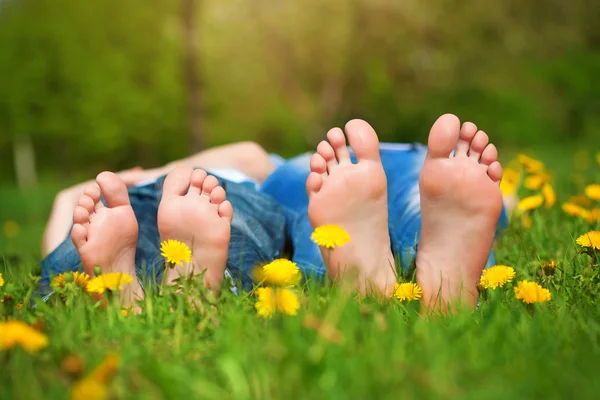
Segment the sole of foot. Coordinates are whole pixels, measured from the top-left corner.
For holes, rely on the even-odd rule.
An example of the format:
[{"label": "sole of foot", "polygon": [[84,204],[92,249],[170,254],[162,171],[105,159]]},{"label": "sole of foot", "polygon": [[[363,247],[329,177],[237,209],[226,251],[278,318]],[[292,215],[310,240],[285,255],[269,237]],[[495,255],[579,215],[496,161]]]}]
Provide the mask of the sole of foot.
[{"label": "sole of foot", "polygon": [[[97,176],[96,182],[88,185],[79,199],[73,214],[73,220],[74,224],[71,233],[71,238],[80,256],[84,270],[92,277],[94,267],[99,266],[103,273],[114,272],[121,272],[132,276],[134,282],[125,286],[121,294],[122,302],[129,305],[143,297],[143,293],[136,278],[135,261],[135,255],[138,232],[138,224],[130,202],[125,183],[115,174],[110,172],[103,172]],[[102,195],[105,199],[106,206],[100,201]]]},{"label": "sole of foot", "polygon": [[488,135],[469,122],[464,123],[461,128],[459,119],[453,115],[447,114],[440,117],[431,128],[428,141],[428,153],[419,179],[422,222],[422,228],[416,260],[417,280],[423,291],[423,301],[426,308],[446,312],[449,308],[474,307],[478,297],[477,284],[492,249],[497,223],[502,207],[502,197],[499,186],[502,176],[502,165],[497,161],[498,153],[496,147],[489,142]]},{"label": "sole of foot", "polygon": [[206,172],[185,167],[178,167],[169,173],[164,183],[162,199],[158,211],[158,228],[162,241],[173,239],[185,243],[192,251],[192,262],[166,270],[168,284],[172,284],[174,280],[184,276],[196,275],[205,272],[204,279],[204,284],[216,293],[220,290],[227,261],[231,222],[233,215],[232,205],[226,198],[225,190],[219,186],[216,177],[208,176]]},{"label": "sole of foot", "polygon": [[[331,224],[340,226],[348,232],[351,238],[350,242],[344,246],[330,250],[321,248],[322,255],[327,267],[328,273],[333,279],[350,278],[353,285],[363,293],[373,292],[391,296],[396,280],[394,259],[391,250],[388,226],[387,181],[380,158],[378,137],[372,127],[363,120],[352,120],[345,125],[345,134],[339,127],[328,131],[327,140],[321,142],[311,160],[311,171],[306,184],[309,201],[308,215],[314,229],[324,225]],[[357,163],[353,164],[346,143],[346,137],[357,158]]]}]

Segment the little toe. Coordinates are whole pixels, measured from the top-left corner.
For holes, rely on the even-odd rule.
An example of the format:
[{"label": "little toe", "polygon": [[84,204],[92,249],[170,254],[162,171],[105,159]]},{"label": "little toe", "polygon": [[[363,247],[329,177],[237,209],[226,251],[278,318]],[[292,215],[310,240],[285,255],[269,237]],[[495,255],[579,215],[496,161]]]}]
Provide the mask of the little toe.
[{"label": "little toe", "polygon": [[86,209],[89,213],[93,212],[95,208],[95,204],[94,200],[90,197],[84,194],[79,198],[78,205]]},{"label": "little toe", "polygon": [[73,223],[76,224],[85,224],[89,222],[90,214],[90,212],[85,208],[81,206],[78,206],[74,209],[73,214]]},{"label": "little toe", "polygon": [[466,157],[468,153],[470,145],[477,132],[477,126],[470,122],[465,122],[460,130],[459,139],[455,149],[455,156],[462,156]]},{"label": "little toe", "polygon": [[206,170],[199,169],[195,169],[192,173],[190,179],[190,185],[188,191],[188,193],[196,194],[200,195],[202,192],[202,188],[207,176]]},{"label": "little toe", "polygon": [[472,141],[470,147],[468,154],[469,158],[479,161],[480,158],[483,151],[488,144],[489,138],[487,134],[483,131],[478,131]]},{"label": "little toe", "polygon": [[454,114],[444,114],[437,119],[430,130],[428,141],[428,149],[427,158],[448,158],[457,145],[460,131],[460,121]]},{"label": "little toe", "polygon": [[317,147],[317,153],[321,155],[326,162],[328,171],[330,173],[336,168],[338,164],[336,159],[334,150],[330,144],[326,141],[321,141]]},{"label": "little toe", "polygon": [[336,158],[339,164],[351,164],[350,153],[346,145],[346,140],[344,134],[340,128],[333,128],[327,133],[327,137],[329,142],[333,148],[335,153]]},{"label": "little toe", "polygon": [[211,192],[217,187],[218,187],[218,182],[217,178],[211,175],[207,176],[203,183],[202,188],[202,194],[205,195],[210,196]]},{"label": "little toe", "polygon": [[317,173],[315,172],[311,172],[308,177],[306,183],[306,188],[309,198],[313,195],[317,193],[318,193],[322,186],[323,182],[323,177]]},{"label": "little toe", "polygon": [[495,182],[499,184],[502,178],[503,172],[502,166],[501,166],[500,162],[496,161],[489,165],[487,173],[490,178],[491,179]]},{"label": "little toe", "polygon": [[226,200],[219,204],[218,209],[219,216],[231,222],[231,221],[233,217],[233,208],[231,203],[227,200]]},{"label": "little toe", "polygon": [[310,163],[310,167],[311,171],[322,175],[324,178],[327,177],[327,163],[323,157],[318,153],[315,153],[311,158]]},{"label": "little toe", "polygon": [[166,178],[163,185],[163,196],[181,196],[185,195],[190,185],[190,181],[192,173],[192,169],[188,167],[178,166],[169,173]]},{"label": "little toe", "polygon": [[355,119],[348,122],[345,127],[346,132],[350,146],[356,155],[358,162],[365,161],[380,161],[379,144],[379,140],[375,131],[367,122],[359,119]]},{"label": "little toe", "polygon": [[102,172],[97,176],[96,181],[99,185],[107,205],[112,208],[131,204],[130,203],[127,187],[124,182],[115,174],[111,172]]},{"label": "little toe", "polygon": [[220,186],[215,187],[210,194],[210,202],[213,204],[219,205],[220,204],[226,200],[226,193],[224,189]]},{"label": "little toe", "polygon": [[71,233],[71,239],[76,248],[78,249],[80,248],[87,243],[87,229],[81,224],[76,223],[72,228]]},{"label": "little toe", "polygon": [[497,149],[494,144],[488,144],[483,151],[481,156],[480,163],[488,166],[490,165],[494,162],[497,161],[498,156],[498,152]]}]

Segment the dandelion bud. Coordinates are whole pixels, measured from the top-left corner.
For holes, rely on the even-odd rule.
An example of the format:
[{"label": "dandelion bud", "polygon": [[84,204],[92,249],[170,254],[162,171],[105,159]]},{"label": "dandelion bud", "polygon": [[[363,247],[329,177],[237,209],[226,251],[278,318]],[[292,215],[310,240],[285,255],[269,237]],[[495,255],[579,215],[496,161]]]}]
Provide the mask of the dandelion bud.
[{"label": "dandelion bud", "polygon": [[95,266],[93,269],[95,276],[100,276],[102,274],[102,270],[100,266]]}]

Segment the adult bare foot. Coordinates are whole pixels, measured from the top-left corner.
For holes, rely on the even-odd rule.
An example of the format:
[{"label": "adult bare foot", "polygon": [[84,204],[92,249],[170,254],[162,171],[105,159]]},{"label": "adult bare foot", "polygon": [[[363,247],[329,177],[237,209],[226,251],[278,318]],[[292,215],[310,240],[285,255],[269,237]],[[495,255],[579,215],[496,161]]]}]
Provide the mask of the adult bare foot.
[{"label": "adult bare foot", "polygon": [[336,224],[345,229],[351,236],[351,240],[347,245],[331,250],[321,249],[330,276],[337,279],[353,269],[358,278],[357,286],[362,293],[373,291],[391,295],[396,281],[394,260],[391,249],[388,227],[387,182],[380,158],[378,137],[372,127],[363,120],[352,120],[346,124],[345,130],[349,143],[357,158],[357,164],[352,163],[343,132],[338,128],[331,129],[327,135],[328,141],[321,142],[311,160],[311,172],[307,180],[307,190],[309,198],[308,212],[311,223],[314,228],[328,224]]},{"label": "adult bare foot", "polygon": [[166,178],[163,188],[163,195],[158,212],[158,228],[162,240],[174,239],[185,243],[192,251],[192,262],[167,270],[167,283],[171,283],[182,275],[199,274],[206,270],[204,277],[204,284],[218,293],[224,276],[230,238],[230,229],[233,212],[231,203],[226,200],[225,190],[219,186],[216,177],[208,176],[204,170],[193,170],[187,167],[176,167]]},{"label": "adult bare foot", "polygon": [[[73,225],[71,236],[73,242],[79,253],[84,270],[92,277],[94,267],[99,266],[104,273],[111,272],[122,272],[134,277],[132,284],[124,285],[120,297],[122,304],[130,307],[135,301],[143,298],[143,291],[136,278],[135,261],[135,252],[138,233],[138,224],[129,200],[127,189],[123,181],[116,174],[109,172],[104,172],[97,175],[96,182],[88,185],[79,199],[78,204],[73,213]],[[102,194],[105,198],[106,206],[101,203],[100,198]]]},{"label": "adult bare foot", "polygon": [[[421,235],[416,259],[418,284],[423,288],[423,304],[429,308],[447,311],[449,306],[459,306],[463,304],[474,307],[478,298],[477,284],[492,248],[497,223],[502,207],[502,197],[499,187],[503,169],[497,159],[497,150],[483,131],[478,131],[474,124],[466,122],[461,129],[459,119],[453,115],[447,114],[440,117],[431,128],[428,141],[428,154],[420,175],[420,188],[422,223]],[[448,158],[454,149],[454,157]]]}]

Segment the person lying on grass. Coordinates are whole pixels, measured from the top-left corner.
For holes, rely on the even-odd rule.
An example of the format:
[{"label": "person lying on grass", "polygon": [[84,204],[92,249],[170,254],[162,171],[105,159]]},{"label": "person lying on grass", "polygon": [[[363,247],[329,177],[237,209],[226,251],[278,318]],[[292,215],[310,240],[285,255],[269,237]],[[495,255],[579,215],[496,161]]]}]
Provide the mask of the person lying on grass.
[{"label": "person lying on grass", "polygon": [[[429,309],[446,311],[448,304],[475,306],[478,298],[477,283],[485,266],[494,264],[492,248],[498,225],[506,225],[506,214],[499,185],[503,174],[497,150],[485,133],[468,121],[461,126],[457,116],[447,114],[440,117],[431,128],[427,147],[417,144],[380,144],[376,133],[366,121],[352,120],[345,125],[345,132],[338,128],[331,129],[314,154],[304,154],[288,160],[267,153],[256,144],[246,142],[215,148],[155,170],[134,169],[118,174],[102,171],[93,182],[67,190],[58,196],[44,236],[41,291],[46,297],[51,294],[50,282],[53,276],[80,268],[92,276],[95,266],[106,272],[122,272],[137,278],[120,293],[123,306],[131,306],[159,281],[170,285],[181,276],[203,273],[204,284],[218,293],[225,276],[231,276],[244,290],[252,287],[252,270],[277,258],[287,249],[305,277],[341,279],[350,276],[355,289],[363,293],[378,293],[390,297],[396,282],[396,261],[404,271],[415,262],[417,282],[423,291],[423,305]],[[311,241],[312,230],[330,224],[342,227],[352,238],[347,245],[330,250],[321,248]],[[170,238],[185,243],[192,251],[191,262],[167,269],[159,245]]]}]

